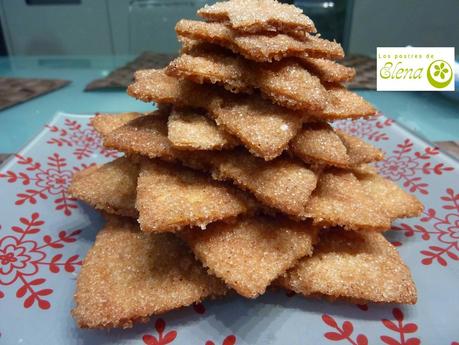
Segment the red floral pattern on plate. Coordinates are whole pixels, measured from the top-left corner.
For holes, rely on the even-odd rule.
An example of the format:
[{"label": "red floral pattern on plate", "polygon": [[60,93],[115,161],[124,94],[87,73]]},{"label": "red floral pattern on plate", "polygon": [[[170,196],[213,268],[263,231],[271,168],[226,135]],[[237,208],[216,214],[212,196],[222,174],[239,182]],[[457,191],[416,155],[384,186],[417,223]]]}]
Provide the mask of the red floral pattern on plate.
[{"label": "red floral pattern on plate", "polygon": [[397,333],[397,339],[391,336],[384,335],[379,338],[385,343],[389,345],[419,345],[421,342],[419,338],[415,337],[410,337],[409,334],[414,333],[418,330],[418,326],[414,323],[404,323],[404,315],[402,311],[398,308],[394,308],[392,312],[393,316],[396,319],[393,321],[387,319],[383,319],[382,321],[385,327],[392,331]]},{"label": "red floral pattern on plate", "polygon": [[40,200],[46,200],[50,197],[54,198],[55,209],[62,212],[67,216],[72,215],[72,210],[78,207],[76,200],[69,196],[67,189],[71,181],[74,172],[89,166],[83,163],[80,167],[68,168],[67,159],[62,157],[57,153],[52,154],[54,155],[49,156],[45,167],[39,162],[30,157],[25,157],[16,154],[17,164],[25,167],[25,171],[18,171],[8,170],[4,173],[0,173],[0,178],[6,179],[8,183],[17,183],[27,187],[21,192],[16,194],[15,205],[36,204]]},{"label": "red floral pattern on plate", "polygon": [[142,339],[145,345],[164,345],[172,343],[175,339],[177,335],[177,331],[173,330],[168,332],[164,335],[166,324],[164,320],[160,318],[158,318],[155,323],[155,329],[158,334],[158,336],[150,335],[151,334],[144,335]]},{"label": "red floral pattern on plate", "polygon": [[388,127],[389,127],[393,124],[393,120],[379,116],[377,117],[372,117],[367,119],[349,120],[342,120],[334,122],[334,127],[342,130],[353,136],[357,136],[363,139],[376,142],[389,140],[388,134],[383,130]]},{"label": "red floral pattern on plate", "polygon": [[424,217],[420,217],[420,221],[427,224],[425,226],[417,224],[415,225],[404,223],[393,227],[394,230],[403,232],[406,237],[411,237],[415,235],[420,235],[420,239],[424,241],[430,241],[435,238],[438,242],[428,247],[428,250],[421,250],[420,252],[424,257],[420,262],[425,265],[430,265],[435,262],[443,266],[447,266],[449,262],[454,261],[459,262],[459,193],[456,193],[452,188],[448,188],[445,194],[440,198],[443,203],[442,208],[448,212],[444,215],[439,215],[438,210],[431,208],[424,211]]},{"label": "red floral pattern on plate", "polygon": [[[17,285],[16,296],[18,299],[25,298],[23,304],[24,308],[29,308],[36,303],[40,309],[48,309],[52,306],[46,297],[53,293],[52,289],[41,287],[46,282],[46,278],[36,277],[42,268],[46,267],[52,273],[59,273],[62,268],[67,272],[74,272],[77,265],[81,265],[81,261],[78,255],[71,256],[63,261],[63,254],[58,253],[48,259],[47,249],[57,249],[64,248],[65,244],[75,242],[76,238],[80,231],[76,230],[72,232],[62,231],[59,232],[57,238],[54,238],[49,235],[45,235],[40,242],[36,238],[46,221],[41,220],[39,213],[31,213],[30,218],[22,217],[19,219],[20,225],[12,226],[9,234],[0,237],[0,286],[9,287]],[[0,298],[5,297],[6,293],[0,290]]]},{"label": "red floral pattern on plate", "polygon": [[363,334],[358,334],[354,339],[352,338],[354,329],[353,324],[349,321],[344,321],[340,327],[333,317],[327,314],[323,314],[322,317],[323,322],[335,330],[335,331],[326,332],[324,335],[326,339],[333,341],[337,341],[346,340],[350,343],[354,345],[367,345],[368,341],[367,337]]},{"label": "red floral pattern on plate", "polygon": [[403,187],[407,188],[411,193],[418,192],[425,195],[429,193],[428,188],[428,183],[423,180],[423,175],[431,175],[429,174],[441,175],[445,172],[450,172],[455,169],[442,163],[433,164],[430,159],[440,153],[438,149],[429,146],[425,147],[424,151],[413,151],[414,145],[410,139],[405,139],[403,143],[397,144],[396,148],[392,151],[392,155],[386,156],[385,160],[375,163],[376,166],[382,175],[394,181],[398,181],[402,182]]},{"label": "red floral pattern on plate", "polygon": [[[382,342],[388,345],[419,345],[421,342],[419,338],[408,335],[417,331],[418,327],[415,323],[404,323],[404,313],[398,308],[393,308],[392,313],[395,320],[383,319],[381,321],[384,326],[389,330],[398,334],[396,335],[381,335],[380,338]],[[335,330],[324,333],[325,338],[331,341],[345,341],[353,345],[369,345],[368,336],[362,333],[354,335],[354,326],[352,322],[347,320],[340,325],[338,323],[333,317],[327,314],[323,314],[322,317],[323,322]]]},{"label": "red floral pattern on plate", "polygon": [[[10,321],[7,316],[0,320],[5,331],[1,339],[16,341],[24,336],[35,337],[36,327],[49,327],[50,332],[59,327],[75,327],[67,309],[60,315],[62,322],[54,323],[56,316],[44,310],[52,307],[59,311],[56,287],[68,277],[57,272],[71,272],[82,263],[79,255],[65,254],[58,249],[77,237],[79,231],[59,232],[56,228],[39,223],[52,217],[60,221],[83,222],[79,213],[67,207],[73,218],[65,216],[65,206],[58,208],[62,201],[57,202],[66,188],[73,172],[93,162],[102,163],[118,154],[104,152],[99,138],[89,123],[89,118],[60,114],[42,135],[9,165],[10,171],[1,170],[0,182],[14,192],[8,192],[2,215],[19,219],[18,226],[0,230],[0,301],[4,306],[21,309],[27,308],[42,312],[39,317],[25,309],[20,321],[28,325],[28,331],[16,334],[7,328]],[[458,189],[454,186],[458,173],[451,168],[452,162],[442,158],[438,149],[428,146],[383,117],[368,120],[338,121],[335,126],[373,143],[388,152],[387,159],[377,165],[387,177],[415,191],[427,206],[422,218],[398,224],[393,235],[414,236],[417,241],[410,248],[416,254],[407,256],[407,262],[418,278],[426,268],[437,271],[449,267],[458,261],[459,202]],[[307,301],[327,313],[317,319],[314,313],[297,313],[293,321],[280,318],[284,325],[278,329],[280,342],[290,343],[291,335],[296,337],[298,331],[308,342],[308,334],[319,333],[325,343],[409,345],[439,343],[457,345],[456,328],[450,309],[456,311],[455,305],[444,306],[439,298],[436,308],[426,311],[424,302],[414,306],[416,319],[407,321],[401,310],[384,307],[374,314],[371,304],[355,307],[357,313],[369,313],[368,317],[339,319],[330,312],[337,307],[341,316],[345,310],[322,301]],[[262,338],[266,345],[277,342],[265,334],[257,334],[257,326],[250,332],[244,332],[244,339],[238,335],[239,327],[230,330],[210,321],[215,317],[199,304],[192,307],[196,312],[187,313],[196,325],[215,326],[220,333],[212,337],[196,331],[195,326],[190,327],[188,316],[183,327],[167,331],[165,321],[157,318],[152,334],[145,334],[141,326],[124,332],[121,338],[118,332],[106,333],[98,332],[95,340],[86,332],[89,342],[122,343],[136,339],[140,343],[149,345],[186,344],[229,345],[260,343]],[[417,282],[419,290],[423,289],[423,298],[436,295],[437,291],[421,278]],[[55,205],[37,214],[32,199],[36,204],[46,199],[54,201]],[[56,155],[68,165],[59,169],[49,164],[50,158],[57,159]],[[311,325],[306,334],[296,327],[296,321]],[[443,334],[430,334],[429,329],[438,329],[438,322],[442,322]],[[88,245],[86,241],[80,241],[76,252],[83,253]],[[375,322],[368,322],[387,309],[387,319],[379,315]],[[233,307],[215,313],[233,314]],[[444,293],[452,294],[450,286],[441,286]],[[235,312],[234,316],[246,315],[249,309]],[[60,344],[67,340],[60,338],[61,330],[56,330]],[[39,192],[30,199],[28,189]],[[318,323],[327,328],[322,332],[317,327]],[[59,154],[50,151],[59,146]],[[425,318],[427,312],[436,317]],[[400,242],[402,254],[406,247]],[[74,200],[68,197],[67,202],[73,204]],[[297,302],[290,298],[293,307]],[[259,319],[260,323],[272,321]],[[436,321],[444,316],[445,321]],[[436,196],[439,191],[443,191],[442,195]],[[176,322],[183,318],[181,313]],[[421,335],[417,328],[424,330]]]},{"label": "red floral pattern on plate", "polygon": [[100,154],[108,158],[115,158],[120,156],[119,152],[105,148],[102,144],[102,139],[92,126],[90,123],[84,125],[75,120],[65,119],[63,128],[55,125],[47,126],[52,133],[56,133],[58,137],[53,137],[47,141],[48,144],[55,145],[59,147],[67,146],[68,147],[74,148],[73,155],[79,160],[89,157],[93,154],[96,153]]},{"label": "red floral pattern on plate", "polygon": [[[235,345],[237,341],[237,340],[236,336],[232,335],[230,335],[226,337],[221,344],[224,345]],[[206,341],[205,345],[215,345],[215,343],[213,341],[209,340],[207,341]]]}]

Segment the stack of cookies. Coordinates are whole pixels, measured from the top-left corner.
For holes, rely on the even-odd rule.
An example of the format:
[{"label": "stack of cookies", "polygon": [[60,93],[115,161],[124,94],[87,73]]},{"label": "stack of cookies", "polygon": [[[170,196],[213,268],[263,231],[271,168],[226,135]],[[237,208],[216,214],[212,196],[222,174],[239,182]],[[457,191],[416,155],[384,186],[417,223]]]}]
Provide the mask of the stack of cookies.
[{"label": "stack of cookies", "polygon": [[354,77],[355,71],[336,62],[345,55],[339,43],[324,40],[317,33],[313,22],[296,7],[271,0],[230,0],[202,8],[198,13],[205,21],[180,20],[175,29],[182,46],[182,53],[164,69],[138,71],[128,93],[139,100],[156,103],[159,109],[150,113],[97,114],[91,123],[102,136],[105,147],[123,152],[124,156],[106,164],[85,170],[75,176],[70,189],[73,195],[105,213],[107,222],[85,260],[78,281],[73,314],[80,327],[130,327],[134,321],[145,321],[149,316],[212,298],[236,293],[247,298],[255,298],[271,287],[288,289],[303,295],[364,302],[416,303],[416,291],[410,272],[395,249],[382,235],[396,218],[417,216],[423,210],[420,202],[380,175],[368,163],[383,159],[383,153],[368,143],[333,128],[330,124],[333,120],[367,117],[377,114],[372,105],[342,85]]}]

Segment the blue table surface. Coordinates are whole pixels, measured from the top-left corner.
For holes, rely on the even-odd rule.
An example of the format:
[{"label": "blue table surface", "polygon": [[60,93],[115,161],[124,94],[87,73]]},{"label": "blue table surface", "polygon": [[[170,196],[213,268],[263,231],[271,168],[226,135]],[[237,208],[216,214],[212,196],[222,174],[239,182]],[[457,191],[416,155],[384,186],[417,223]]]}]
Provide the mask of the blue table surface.
[{"label": "blue table surface", "polygon": [[[31,78],[53,78],[70,80],[71,84],[63,88],[15,106],[0,111],[0,153],[11,153],[16,152],[35,136],[57,111],[85,114],[101,112],[147,111],[151,110],[153,106],[136,100],[130,97],[122,90],[110,90],[87,92],[83,91],[86,84],[93,80],[107,75],[111,70],[132,60],[135,56],[80,56],[62,57],[43,56],[39,57],[26,57],[0,58],[0,76]],[[459,102],[446,98],[439,92],[394,92],[356,91],[373,104],[387,116],[396,120],[429,141],[459,140]]]}]

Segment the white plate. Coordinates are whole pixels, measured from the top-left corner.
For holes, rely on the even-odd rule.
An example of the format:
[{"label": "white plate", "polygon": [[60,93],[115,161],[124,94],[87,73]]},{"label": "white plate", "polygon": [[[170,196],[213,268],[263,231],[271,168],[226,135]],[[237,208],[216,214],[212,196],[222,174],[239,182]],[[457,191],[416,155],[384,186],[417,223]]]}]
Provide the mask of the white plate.
[{"label": "white plate", "polygon": [[370,120],[346,121],[336,124],[341,128],[382,148],[386,153],[386,161],[377,164],[381,172],[419,197],[427,208],[422,218],[398,221],[388,237],[397,245],[402,256],[411,269],[418,288],[419,300],[417,306],[374,305],[359,306],[342,302],[330,302],[287,295],[283,292],[269,293],[255,300],[248,300],[235,296],[186,308],[152,318],[147,324],[139,325],[130,330],[81,330],[77,328],[70,314],[77,271],[101,224],[101,218],[94,210],[68,197],[66,190],[73,173],[86,166],[111,160],[117,153],[102,148],[100,139],[89,125],[89,116],[59,113],[35,139],[0,169],[0,344],[32,344],[61,345],[65,344],[232,345],[350,344],[451,345],[459,342],[459,260],[459,164],[391,121],[381,117]]}]

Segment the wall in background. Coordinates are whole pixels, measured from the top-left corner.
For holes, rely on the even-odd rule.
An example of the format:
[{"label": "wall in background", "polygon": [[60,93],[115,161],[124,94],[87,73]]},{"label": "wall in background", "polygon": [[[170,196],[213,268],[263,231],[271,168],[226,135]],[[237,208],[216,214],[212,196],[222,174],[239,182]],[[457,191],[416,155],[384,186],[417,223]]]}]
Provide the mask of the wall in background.
[{"label": "wall in background", "polygon": [[196,18],[196,10],[206,4],[204,0],[82,0],[81,4],[71,5],[42,5],[28,6],[24,0],[0,0],[0,14],[3,24],[8,48],[10,55],[75,55],[96,54],[100,55],[121,54],[135,54],[146,50],[150,50],[167,53],[176,53],[179,48],[174,29],[176,21],[182,18]]},{"label": "wall in background", "polygon": [[[119,31],[125,31],[122,35],[127,37],[122,41],[120,35],[115,35],[117,43],[117,53],[139,53],[146,50],[150,50],[163,53],[177,53],[180,47],[175,32],[175,23],[182,18],[197,19],[196,11],[210,1],[200,0],[118,0],[107,0],[110,10],[110,17],[112,21],[112,27]],[[124,21],[125,29],[121,27],[119,20]]]},{"label": "wall in background", "polygon": [[370,55],[376,55],[376,46],[452,46],[456,47],[456,54],[459,54],[459,0],[354,0],[354,6],[350,31],[349,52]]},{"label": "wall in background", "polygon": [[[168,53],[176,52],[179,46],[173,30],[176,20],[183,17],[194,18],[196,9],[215,0],[82,0],[80,5],[56,5],[28,6],[25,0],[0,0],[0,15],[8,51],[12,55],[74,55],[95,54],[99,55],[122,54],[135,54],[145,50],[151,50]],[[407,45],[430,46],[456,46],[456,54],[459,54],[459,0],[353,0],[353,9],[348,37],[343,37],[349,52],[374,55],[378,46],[402,46]],[[322,6],[322,1],[301,0],[297,2],[311,5]],[[336,5],[343,0],[335,0]]]},{"label": "wall in background", "polygon": [[41,55],[80,54],[109,54],[113,51],[106,0],[82,0],[81,4],[71,5],[27,5],[24,0],[0,0],[1,8],[0,12],[8,50],[11,55]]}]

